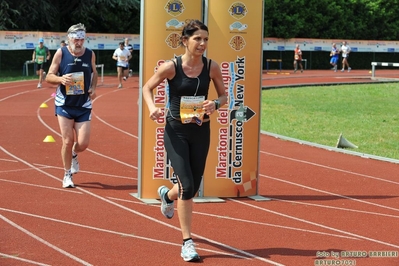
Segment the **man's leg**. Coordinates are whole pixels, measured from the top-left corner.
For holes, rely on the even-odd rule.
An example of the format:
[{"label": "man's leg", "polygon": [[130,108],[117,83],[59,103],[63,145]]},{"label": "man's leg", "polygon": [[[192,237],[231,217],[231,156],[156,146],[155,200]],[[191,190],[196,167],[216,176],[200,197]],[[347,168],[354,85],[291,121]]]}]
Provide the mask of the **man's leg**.
[{"label": "man's leg", "polygon": [[72,148],[74,144],[74,120],[58,115],[57,116],[60,128],[62,139],[61,158],[62,156],[63,165],[65,170],[70,170],[71,166],[72,154]]},{"label": "man's leg", "polygon": [[82,152],[87,149],[87,148],[89,144],[91,129],[91,121],[86,121],[84,122],[77,122],[74,127],[76,134],[76,142],[73,147],[73,152],[78,153]]},{"label": "man's leg", "polygon": [[122,88],[122,75],[123,77],[122,67],[117,67],[118,78],[119,84],[118,88]]}]

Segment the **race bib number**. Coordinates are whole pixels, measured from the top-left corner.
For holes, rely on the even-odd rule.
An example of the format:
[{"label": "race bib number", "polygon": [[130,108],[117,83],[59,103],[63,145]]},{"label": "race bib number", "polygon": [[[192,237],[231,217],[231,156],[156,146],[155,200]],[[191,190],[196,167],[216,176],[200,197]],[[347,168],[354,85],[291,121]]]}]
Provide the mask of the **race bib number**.
[{"label": "race bib number", "polygon": [[37,62],[38,64],[42,64],[44,61],[44,56],[37,56]]},{"label": "race bib number", "polygon": [[74,72],[76,73],[72,73],[73,85],[67,85],[66,88],[66,94],[69,95],[80,95],[84,94],[84,73],[82,72]]},{"label": "race bib number", "polygon": [[194,120],[199,126],[202,125],[203,119],[205,112],[203,109],[203,103],[205,99],[205,96],[183,96],[181,97],[180,108],[180,112],[181,122],[184,124],[190,123]]}]

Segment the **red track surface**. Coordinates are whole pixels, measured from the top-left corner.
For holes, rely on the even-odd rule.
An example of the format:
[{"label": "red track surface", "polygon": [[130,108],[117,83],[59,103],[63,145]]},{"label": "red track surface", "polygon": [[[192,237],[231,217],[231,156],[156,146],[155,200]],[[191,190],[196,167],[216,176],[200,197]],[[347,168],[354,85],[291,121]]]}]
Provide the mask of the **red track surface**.
[{"label": "red track surface", "polygon": [[[123,89],[117,89],[116,77],[106,77],[103,85],[99,87],[93,115],[91,148],[80,155],[81,172],[73,177],[77,189],[62,189],[61,182],[63,173],[60,155],[61,142],[57,121],[53,114],[53,87],[46,85],[41,89],[36,89],[36,81],[0,83],[0,140],[0,265],[187,265],[180,257],[181,236],[177,217],[167,221],[161,214],[158,205],[146,205],[129,194],[137,191],[138,78],[130,78]],[[346,265],[374,266],[378,265],[393,266],[399,265],[399,239],[398,235],[399,207],[399,165],[326,150],[262,135],[260,159],[259,195],[273,199],[269,201],[256,201],[246,198],[229,198],[223,203],[194,204],[193,235],[204,265],[317,265],[317,258],[328,264],[334,258],[332,253],[340,255],[337,260]],[[272,87],[284,84],[360,82],[371,82],[368,70],[351,72],[307,71],[303,73],[264,74],[263,85]],[[342,257],[344,251],[394,251],[395,258],[374,258]],[[56,143],[44,143],[42,139],[51,134],[56,139]],[[41,103],[47,103],[48,108],[40,108]]]}]

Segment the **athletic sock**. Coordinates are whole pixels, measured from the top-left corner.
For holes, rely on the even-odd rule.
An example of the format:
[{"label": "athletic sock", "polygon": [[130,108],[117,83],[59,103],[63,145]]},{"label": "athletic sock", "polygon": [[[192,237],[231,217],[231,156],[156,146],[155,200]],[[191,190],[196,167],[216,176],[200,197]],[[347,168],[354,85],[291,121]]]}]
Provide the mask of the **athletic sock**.
[{"label": "athletic sock", "polygon": [[185,242],[189,241],[187,240],[192,240],[192,238],[186,238],[188,239],[183,239],[183,244],[184,246]]},{"label": "athletic sock", "polygon": [[167,203],[173,203],[173,199],[172,201],[168,196],[168,192],[167,194],[166,192],[164,198]]}]

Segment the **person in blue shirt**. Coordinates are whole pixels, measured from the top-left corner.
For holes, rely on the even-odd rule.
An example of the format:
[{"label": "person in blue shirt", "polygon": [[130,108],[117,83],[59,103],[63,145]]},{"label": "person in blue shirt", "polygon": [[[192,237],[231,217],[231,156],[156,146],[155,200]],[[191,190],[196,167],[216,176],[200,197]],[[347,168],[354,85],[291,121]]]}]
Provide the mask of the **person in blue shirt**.
[{"label": "person in blue shirt", "polygon": [[339,53],[340,53],[336,46],[336,43],[333,43],[332,46],[330,54],[331,60],[330,58],[330,63],[332,66],[332,71],[333,69],[335,73],[337,70],[339,57]]}]

